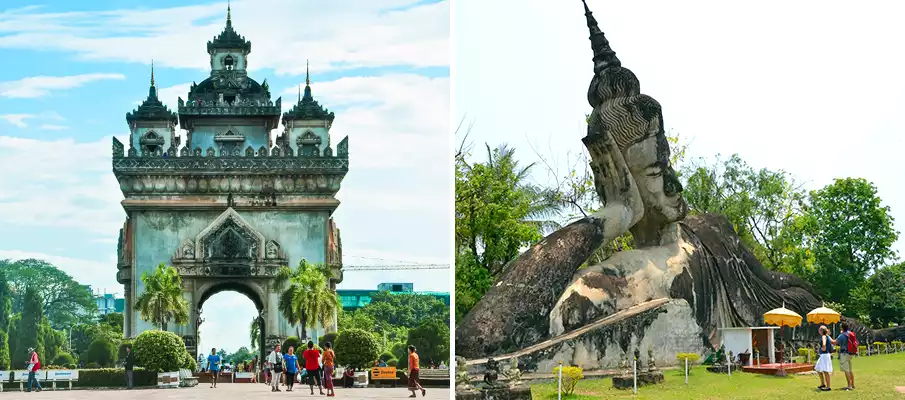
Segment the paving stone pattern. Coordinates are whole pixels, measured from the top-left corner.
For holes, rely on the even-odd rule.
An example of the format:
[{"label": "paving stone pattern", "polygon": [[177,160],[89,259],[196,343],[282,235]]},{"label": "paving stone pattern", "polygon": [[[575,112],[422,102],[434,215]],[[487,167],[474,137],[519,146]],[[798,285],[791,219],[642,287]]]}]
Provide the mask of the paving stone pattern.
[{"label": "paving stone pattern", "polygon": [[[0,399],[25,398],[34,399],[99,400],[117,400],[134,399],[138,400],[191,399],[240,400],[263,399],[306,399],[317,398],[328,399],[328,397],[319,395],[315,388],[315,396],[310,395],[307,387],[301,388],[297,387],[292,393],[284,391],[277,393],[270,392],[269,386],[262,384],[219,384],[216,389],[212,389],[207,385],[201,384],[193,388],[167,389],[138,389],[130,391],[120,390],[59,390],[55,391],[49,390],[38,393],[27,393],[19,392],[17,387],[11,391],[9,387],[0,395]],[[358,388],[350,389],[336,388],[336,396],[332,399],[405,399],[412,394],[403,387],[398,388]],[[418,398],[427,400],[450,399],[450,388],[427,388],[427,395],[423,397],[418,392]]]}]

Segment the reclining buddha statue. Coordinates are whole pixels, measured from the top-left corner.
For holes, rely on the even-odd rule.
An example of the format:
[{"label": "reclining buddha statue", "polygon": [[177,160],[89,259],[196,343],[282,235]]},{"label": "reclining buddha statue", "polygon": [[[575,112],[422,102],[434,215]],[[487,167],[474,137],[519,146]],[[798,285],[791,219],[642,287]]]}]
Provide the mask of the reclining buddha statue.
[{"label": "reclining buddha statue", "polygon": [[[535,354],[519,354],[537,359],[557,359],[587,368],[612,367],[632,348],[654,348],[664,360],[675,359],[675,353],[705,351],[719,345],[719,328],[763,326],[763,312],[783,306],[803,315],[822,304],[811,285],[793,275],[767,270],[744,245],[726,218],[713,214],[689,215],[681,184],[670,163],[670,147],[665,134],[660,103],[641,92],[638,78],[620,62],[585,3],[585,12],[593,54],[594,71],[587,97],[593,110],[589,118],[587,134],[582,140],[590,156],[590,165],[602,207],[596,212],[555,231],[510,262],[499,279],[467,315],[456,325],[456,355],[476,359],[536,348]],[[636,249],[617,252],[599,264],[580,268],[597,249],[628,231],[633,235]],[[843,317],[866,342],[879,334]],[[615,319],[600,329],[582,329],[606,318]],[[798,329],[798,336],[815,334],[816,330]],[[559,340],[556,346],[538,345]]]}]

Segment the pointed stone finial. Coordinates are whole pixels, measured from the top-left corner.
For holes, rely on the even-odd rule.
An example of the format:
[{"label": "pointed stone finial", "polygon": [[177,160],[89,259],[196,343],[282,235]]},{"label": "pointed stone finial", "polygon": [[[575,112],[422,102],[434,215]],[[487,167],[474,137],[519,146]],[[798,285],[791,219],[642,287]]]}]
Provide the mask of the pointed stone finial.
[{"label": "pointed stone finial", "polygon": [[228,0],[227,20],[227,25],[231,25],[231,2],[232,1]]},{"label": "pointed stone finial", "polygon": [[595,74],[608,68],[621,66],[620,60],[616,57],[616,53],[611,49],[609,43],[604,34],[600,29],[597,22],[589,8],[585,0],[582,0],[584,6],[586,19],[590,34],[590,38],[592,48],[594,55],[593,57]]},{"label": "pointed stone finial", "polygon": [[309,66],[309,62],[306,58],[306,86],[310,86],[310,75]]},{"label": "pointed stone finial", "polygon": [[152,87],[155,86],[154,66],[154,62],[152,58],[151,67],[151,79],[150,84]]}]

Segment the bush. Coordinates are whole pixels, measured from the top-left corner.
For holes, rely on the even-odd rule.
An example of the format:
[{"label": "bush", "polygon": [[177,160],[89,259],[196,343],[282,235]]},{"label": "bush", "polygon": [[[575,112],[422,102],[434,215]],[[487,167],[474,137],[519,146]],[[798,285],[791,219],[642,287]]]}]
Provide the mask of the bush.
[{"label": "bush", "polygon": [[341,365],[358,369],[369,367],[378,356],[380,347],[378,342],[374,336],[369,332],[359,329],[348,329],[340,333],[336,340],[335,348],[337,356],[337,362]]},{"label": "bush", "polygon": [[74,370],[77,369],[77,365],[73,363],[71,364],[66,365],[66,369]]},{"label": "bush", "polygon": [[[302,342],[297,337],[293,336],[289,336],[281,345],[281,350],[284,354],[288,352],[289,347],[293,347],[295,350],[299,350],[299,346]],[[308,347],[302,346],[306,348]]]},{"label": "bush", "polygon": [[118,350],[117,357],[117,361],[124,361],[126,357],[126,348],[132,346],[133,346],[133,344],[131,340],[125,340],[120,343]]},{"label": "bush", "polygon": [[116,355],[116,347],[110,341],[102,337],[93,341],[82,355],[81,360],[87,363],[93,363],[105,367],[109,367],[113,365]]},{"label": "bush", "polygon": [[[73,382],[73,387],[107,388],[116,387],[125,387],[125,375],[123,369],[94,369],[92,370],[79,370],[79,380]],[[157,373],[152,371],[148,371],[142,368],[135,368],[133,372],[133,383],[137,387],[157,386]]]},{"label": "bush", "polygon": [[140,366],[148,370],[156,373],[161,372],[170,372],[177,371],[187,364],[184,359],[187,352],[182,338],[174,333],[156,330],[144,331],[136,337],[134,341],[133,350],[135,356],[136,366]]},{"label": "bush", "polygon": [[677,358],[680,363],[680,364],[684,366],[685,360],[687,359],[689,364],[692,364],[696,362],[700,359],[700,355],[696,353],[678,353]]},{"label": "bush", "polygon": [[398,360],[394,358],[388,360],[386,360],[386,364],[390,367],[396,367],[398,363]]},{"label": "bush", "polygon": [[7,328],[5,327],[0,327],[0,370],[6,370],[10,369],[10,358],[8,336],[7,332],[3,331]]},{"label": "bush", "polygon": [[84,368],[87,369],[100,369],[101,367],[98,363],[94,362],[90,362],[86,364],[85,364]]},{"label": "bush", "polygon": [[330,342],[331,344],[335,344],[338,336],[339,335],[335,332],[329,332],[331,333],[326,333],[325,335],[318,338],[318,345],[322,345],[327,342]]},{"label": "bush", "polygon": [[43,365],[40,367],[44,370],[65,370],[69,368],[59,365],[55,364],[51,364],[49,365]]},{"label": "bush", "polygon": [[859,353],[859,355],[867,355],[867,347],[863,345],[861,345],[858,347]]},{"label": "bush", "polygon": [[816,361],[817,357],[816,356],[813,348],[798,348],[798,355],[802,357],[806,362],[808,358],[808,355],[810,355],[810,360],[815,361]]},{"label": "bush", "polygon": [[75,363],[74,359],[71,354],[65,352],[61,352],[53,361],[52,359],[52,364],[56,365],[67,366]]},{"label": "bush", "polygon": [[182,367],[191,371],[196,371],[198,368],[197,361],[186,351],[184,354],[183,366]]},{"label": "bush", "polygon": [[385,361],[392,359],[396,358],[395,357],[392,353],[386,352],[379,356],[379,359]]},{"label": "bush", "polygon": [[887,349],[887,343],[883,342],[875,342],[873,351],[875,351],[879,353],[885,353]]},{"label": "bush", "polygon": [[563,367],[559,366],[553,369],[554,379],[558,379],[560,367],[562,370],[562,385],[563,393],[567,395],[573,394],[576,386],[580,380],[584,378],[582,367],[571,366]]}]

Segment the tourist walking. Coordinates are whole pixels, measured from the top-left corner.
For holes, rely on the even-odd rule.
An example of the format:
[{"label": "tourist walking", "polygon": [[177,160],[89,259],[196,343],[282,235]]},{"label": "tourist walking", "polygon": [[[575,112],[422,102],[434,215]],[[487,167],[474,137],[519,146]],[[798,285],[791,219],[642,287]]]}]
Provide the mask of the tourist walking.
[{"label": "tourist walking", "polygon": [[299,369],[298,357],[294,353],[294,347],[290,346],[288,349],[288,354],[284,356],[284,361],[286,368],[286,372],[287,392],[291,392],[293,388]]},{"label": "tourist walking", "polygon": [[217,349],[212,347],[211,354],[207,357],[208,367],[211,377],[211,384],[210,388],[216,388],[220,372],[222,359],[217,353]]},{"label": "tourist walking", "polygon": [[832,365],[833,339],[829,336],[829,332],[827,326],[819,326],[819,333],[820,337],[818,347],[819,356],[815,366],[815,370],[820,378],[820,386],[818,386],[818,390],[823,391],[830,391],[831,389],[830,374],[833,372]]},{"label": "tourist walking", "polygon": [[283,355],[280,353],[281,347],[278,343],[272,352],[268,355],[267,362],[270,368],[271,374],[270,380],[271,384],[271,392],[277,392],[281,391],[279,388],[284,365]]},{"label": "tourist walking", "polygon": [[36,373],[41,367],[40,361],[37,353],[34,348],[29,348],[28,351],[30,355],[29,361],[26,368],[28,375],[27,389],[26,392],[30,392],[34,390],[41,393],[42,389],[40,383],[37,378]]},{"label": "tourist walking", "polygon": [[316,381],[320,394],[324,396],[320,376],[320,362],[319,364],[320,352],[314,348],[314,345],[312,341],[308,341],[307,346],[308,349],[303,352],[303,357],[305,360],[305,368],[309,379],[308,381],[312,396],[314,393],[314,385]]},{"label": "tourist walking", "polygon": [[126,346],[126,353],[124,363],[125,376],[126,380],[126,385],[127,389],[133,389],[133,373],[134,359],[134,355],[132,351],[132,346]]},{"label": "tourist walking", "polygon": [[422,396],[426,396],[426,390],[421,385],[419,375],[420,371],[419,366],[419,357],[417,353],[415,345],[408,345],[409,357],[408,361],[409,373],[409,377],[408,388],[412,393],[412,395],[408,397],[412,398],[416,397],[416,391],[420,389]]},{"label": "tourist walking", "polygon": [[327,391],[327,396],[331,397],[335,396],[333,380],[333,373],[335,365],[335,353],[330,342],[326,342],[324,345],[323,361],[324,387]]},{"label": "tourist walking", "polygon": [[840,369],[844,372],[848,385],[841,390],[851,390],[855,389],[854,381],[854,377],[852,369],[852,358],[853,354],[857,354],[859,345],[855,333],[850,330],[848,324],[844,322],[841,325],[842,331],[834,342],[838,349]]}]

